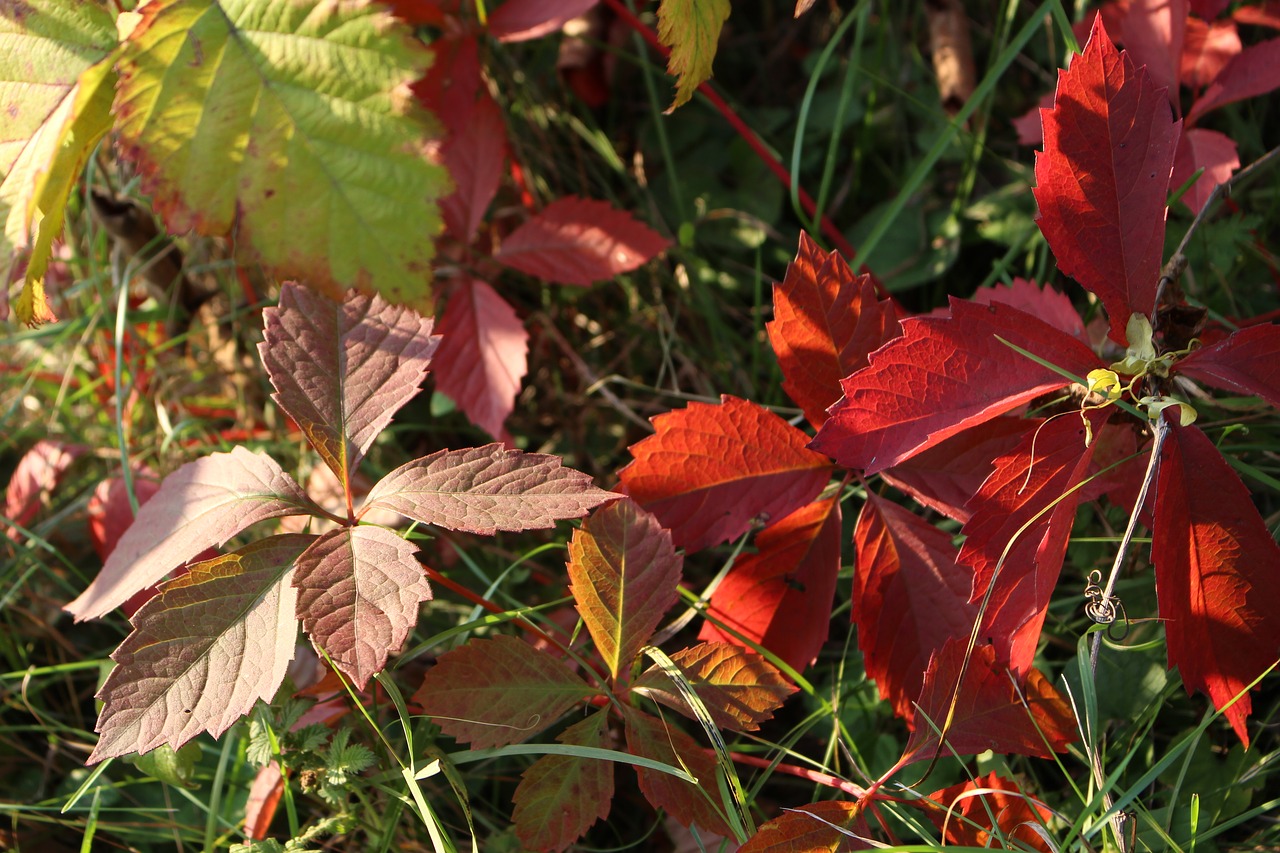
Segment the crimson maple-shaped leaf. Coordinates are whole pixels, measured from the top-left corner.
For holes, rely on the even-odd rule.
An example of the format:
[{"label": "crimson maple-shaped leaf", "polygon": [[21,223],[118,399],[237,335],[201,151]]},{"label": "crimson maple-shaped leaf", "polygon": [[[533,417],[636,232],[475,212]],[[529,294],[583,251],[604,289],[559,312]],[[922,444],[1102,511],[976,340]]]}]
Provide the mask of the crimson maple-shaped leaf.
[{"label": "crimson maple-shaped leaf", "polygon": [[627,671],[667,610],[675,603],[684,559],[675,552],[670,535],[653,515],[639,508],[633,501],[624,499],[613,503],[594,513],[574,534],[569,544],[568,571],[574,600],[597,649],[615,679]]},{"label": "crimson maple-shaped leaf", "polygon": [[[1014,849],[1029,849],[1051,853],[1051,845],[1035,828],[1046,826],[1053,813],[1046,806],[1024,794],[1017,784],[993,773],[961,782],[928,795],[925,813],[943,834],[944,843],[980,848],[1007,847],[1006,841],[1015,841],[1023,846]],[[998,827],[998,833],[991,832]]]},{"label": "crimson maple-shaped leaf", "polygon": [[436,719],[444,732],[479,749],[502,746],[522,741],[554,724],[559,717],[576,704],[596,692],[556,658],[514,637],[497,635],[489,639],[476,639],[441,656],[413,697],[426,713]]},{"label": "crimson maple-shaped leaf", "polygon": [[87,763],[150,749],[165,743],[176,749],[204,730],[217,737],[260,699],[270,700],[281,683],[294,652],[296,634],[295,593],[288,579],[295,560],[315,537],[293,533],[261,540],[239,550],[192,566],[190,572],[163,585],[160,594],[145,604],[134,617],[134,630],[111,656],[117,664],[97,694],[104,704],[96,730],[102,735]]},{"label": "crimson maple-shaped leaf", "polygon": [[1155,568],[1160,617],[1165,623],[1169,665],[1178,667],[1188,692],[1203,690],[1225,716],[1247,748],[1249,741],[1246,720],[1252,708],[1248,692],[1229,708],[1223,708],[1280,656],[1280,622],[1275,613],[1280,597],[1280,549],[1254,505],[1244,484],[1207,436],[1197,428],[1165,424],[1169,432],[1163,444],[1158,468],[1152,555]]},{"label": "crimson maple-shaped leaf", "polygon": [[570,20],[583,14],[597,4],[598,0],[508,0],[489,16],[489,31],[502,42],[514,42],[534,39],[556,32]]},{"label": "crimson maple-shaped leaf", "polygon": [[47,498],[74,460],[89,449],[85,446],[43,439],[34,444],[19,460],[6,487],[3,516],[9,523],[4,530],[5,538],[15,542],[19,536],[16,528],[10,525],[25,526],[35,517],[40,508],[41,502]]},{"label": "crimson maple-shaped leaf", "polygon": [[1264,94],[1280,86],[1280,39],[1274,39],[1247,47],[1229,61],[1213,82],[1194,103],[1187,115],[1187,123],[1194,123],[1207,112],[1227,104]]},{"label": "crimson maple-shaped leaf", "polygon": [[782,815],[761,826],[756,834],[740,849],[738,853],[851,853],[862,850],[873,849],[874,845],[862,840],[871,837],[865,818],[865,812],[861,803],[840,801],[823,801],[788,810]]},{"label": "crimson maple-shaped leaf", "polygon": [[717,770],[714,760],[698,742],[678,727],[629,706],[623,706],[627,750],[637,755],[687,770],[699,783],[694,785],[666,773],[637,766],[636,770],[641,790],[650,803],[665,810],[686,827],[696,825],[702,830],[729,837],[733,832],[719,811],[720,798],[716,781]]},{"label": "crimson maple-shaped leaf", "polygon": [[[1053,589],[1057,584],[1078,504],[1089,496],[1084,489],[1073,489],[1086,478],[1098,441],[1086,442],[1086,429],[1081,417],[1072,413],[1051,419],[1028,434],[1014,450],[995,461],[994,470],[971,501],[972,515],[961,530],[966,538],[958,560],[973,568],[972,602],[980,602],[994,583],[984,614],[980,636],[992,643],[998,660],[1020,677],[1030,670]],[[1097,409],[1086,412],[1094,436],[1098,436],[1110,412]]]},{"label": "crimson maple-shaped leaf", "polygon": [[856,567],[853,596],[853,620],[858,626],[859,644],[868,676],[876,681],[881,697],[891,702],[896,714],[909,719],[913,701],[919,697],[930,657],[950,639],[969,636],[978,609],[968,602],[972,576],[957,564],[957,552],[947,534],[898,505],[869,493],[855,530]]},{"label": "crimson maple-shaped leaf", "polygon": [[483,535],[491,535],[498,530],[515,531],[552,527],[558,520],[582,517],[593,507],[618,496],[592,485],[590,477],[575,470],[562,467],[560,457],[505,449],[500,443],[481,447],[442,451],[408,462],[390,472],[373,487],[359,515],[363,516],[376,508],[388,509],[418,522]]},{"label": "crimson maple-shaped leaf", "polygon": [[433,322],[402,306],[392,306],[379,296],[372,297],[351,291],[341,304],[289,281],[282,286],[278,307],[264,310],[264,340],[257,348],[276,392],[272,398],[292,417],[324,461],[346,486],[368,447],[404,404],[416,394],[440,338],[431,336]]},{"label": "crimson maple-shaped leaf", "polygon": [[[671,654],[671,659],[682,671],[718,727],[742,731],[755,731],[797,688],[787,682],[780,672],[763,657],[739,646],[726,643],[704,643]],[[655,664],[633,682],[633,690],[648,696],[694,719],[696,715],[666,672]]]},{"label": "crimson maple-shaped leaf", "polygon": [[449,298],[439,325],[442,342],[433,361],[436,388],[455,402],[471,422],[483,429],[496,439],[505,440],[504,422],[514,408],[516,397],[527,369],[528,334],[514,309],[487,282],[468,277],[459,281]]},{"label": "crimson maple-shaped leaf", "polygon": [[321,512],[271,457],[238,446],[229,453],[215,453],[188,463],[166,477],[156,495],[144,506],[88,589],[64,608],[79,621],[104,615],[136,593],[163,578],[168,572],[211,547],[217,547],[248,526],[270,518]]},{"label": "crimson maple-shaped leaf", "polygon": [[[939,751],[939,739],[934,727],[944,730],[946,740],[943,755],[975,755],[987,750],[1047,758],[1055,751],[1063,751],[1075,738],[1075,719],[1067,702],[1037,669],[1032,669],[1020,691],[1016,690],[1007,671],[996,662],[994,648],[984,645],[975,646],[965,667],[966,640],[952,639],[931,657],[910,736],[902,764],[932,759]],[[957,698],[951,714],[953,695]]]},{"label": "crimson maple-shaped leaf", "polygon": [[311,638],[360,689],[385,665],[388,654],[398,652],[417,620],[418,606],[432,595],[416,556],[416,548],[388,528],[364,525],[340,528],[324,534],[299,558],[292,582],[297,591],[298,615]]},{"label": "crimson maple-shaped leaf", "polygon": [[1098,17],[1083,52],[1059,78],[1054,108],[1042,111],[1045,151],[1036,153],[1036,198],[1040,211],[1038,223],[1062,271],[1101,298],[1111,321],[1110,338],[1125,345],[1125,326],[1132,313],[1149,316],[1154,306],[1163,249],[1167,195],[1181,123],[1174,123],[1166,93],[1155,88],[1144,68],[1136,68],[1126,53],[1117,51]]},{"label": "crimson maple-shaped leaf", "polygon": [[873,474],[893,466],[963,430],[1015,409],[1044,393],[1068,384],[1059,374],[1032,361],[1001,342],[997,336],[1080,377],[1103,364],[1081,340],[1016,308],[997,302],[986,305],[952,298],[950,316],[910,318],[902,322],[903,334],[873,353],[868,366],[842,381],[844,396],[830,409],[831,416],[809,446],[836,459],[841,465]]},{"label": "crimson maple-shaped leaf", "polygon": [[493,258],[510,267],[547,281],[572,285],[587,286],[637,268],[666,249],[670,242],[625,212],[615,209],[605,202],[566,196],[557,200],[506,237]]},{"label": "crimson maple-shaped leaf", "polygon": [[1181,187],[1197,170],[1204,169],[1203,174],[1180,199],[1194,212],[1198,213],[1202,210],[1216,186],[1228,180],[1236,168],[1240,166],[1235,142],[1220,132],[1199,128],[1190,128],[1184,132],[1178,146],[1171,183],[1174,187]]},{"label": "crimson maple-shaped leaf", "polygon": [[1240,329],[1218,343],[1197,350],[1174,364],[1173,372],[1229,391],[1258,396],[1275,406],[1280,407],[1280,325],[1261,324]]},{"label": "crimson maple-shaped leaf", "polygon": [[720,405],[692,402],[687,408],[652,417],[656,433],[629,448],[635,459],[618,473],[622,489],[670,529],[675,544],[691,552],[743,535],[757,519],[781,518],[812,500],[828,481],[832,469],[826,458],[805,448],[807,436],[758,404],[724,394]]},{"label": "crimson maple-shaped leaf", "polygon": [[[525,770],[512,799],[514,806],[512,817],[519,840],[527,849],[543,851],[563,851],[585,833],[595,822],[608,816],[614,791],[614,768],[612,762],[567,755],[545,755]],[[609,748],[608,711],[605,707],[567,729],[555,738],[563,744],[597,748]]]},{"label": "crimson maple-shaped leaf", "polygon": [[455,239],[464,244],[470,244],[475,238],[485,213],[497,190],[502,174],[506,153],[507,133],[501,109],[486,91],[472,104],[460,126],[453,129],[441,150],[441,159],[454,183],[455,192],[441,201],[440,205],[446,228]]},{"label": "crimson maple-shaped leaf", "polygon": [[[802,507],[760,533],[755,541],[759,553],[739,559],[711,596],[708,614],[776,654],[799,672],[814,662],[827,638],[840,561],[841,513],[837,496]],[[738,639],[707,620],[698,635],[704,641],[740,643]]]},{"label": "crimson maple-shaped leaf", "polygon": [[802,232],[796,258],[788,267],[784,281],[773,286],[774,318],[766,327],[783,372],[783,389],[804,410],[806,418],[817,428],[826,420],[828,407],[840,398],[840,380],[864,366],[869,353],[901,332],[891,300],[879,300],[869,275],[855,276],[837,252],[824,252],[807,234]]}]

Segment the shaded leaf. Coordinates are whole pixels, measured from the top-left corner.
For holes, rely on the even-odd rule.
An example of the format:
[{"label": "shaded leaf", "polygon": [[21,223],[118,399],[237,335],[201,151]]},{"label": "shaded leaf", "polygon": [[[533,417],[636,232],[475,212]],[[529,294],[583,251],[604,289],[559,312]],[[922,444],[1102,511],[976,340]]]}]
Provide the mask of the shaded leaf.
[{"label": "shaded leaf", "polygon": [[573,706],[596,692],[555,657],[538,651],[516,637],[496,635],[488,639],[475,639],[441,656],[412,698],[450,735],[478,750],[521,742],[548,727]]},{"label": "shaded leaf", "polygon": [[[512,817],[517,836],[527,849],[545,851],[563,851],[580,837],[596,822],[608,817],[614,792],[614,768],[612,762],[564,755],[545,755],[525,770],[512,798],[514,806]],[[608,727],[608,708],[595,712],[558,735],[557,740],[563,744],[597,748],[611,748]]]},{"label": "shaded leaf", "polygon": [[1152,556],[1155,569],[1160,618],[1164,621],[1170,667],[1177,666],[1188,692],[1203,691],[1224,715],[1247,748],[1250,739],[1245,725],[1253,704],[1247,693],[1228,709],[1226,705],[1280,656],[1280,621],[1276,616],[1276,602],[1280,601],[1280,549],[1254,505],[1246,487],[1209,438],[1199,428],[1178,426],[1169,420],[1157,473]]},{"label": "shaded leaf", "polygon": [[1194,212],[1199,213],[1207,202],[1213,190],[1218,184],[1226,182],[1240,165],[1235,142],[1218,131],[1194,128],[1185,131],[1179,142],[1171,184],[1175,187],[1180,187],[1199,169],[1204,168],[1204,173],[1180,199]]},{"label": "shaded leaf", "polygon": [[1233,392],[1258,396],[1275,406],[1280,407],[1280,325],[1260,324],[1241,329],[1213,345],[1202,347],[1174,364],[1173,372],[1204,383]]},{"label": "shaded leaf", "polygon": [[79,621],[103,615],[209,547],[217,547],[254,523],[282,516],[310,513],[319,510],[271,457],[238,446],[228,453],[215,453],[188,463],[166,477],[153,499],[147,503],[86,591],[64,608]]},{"label": "shaded leaf", "polygon": [[286,535],[267,538],[234,552],[192,566],[190,572],[163,585],[160,594],[146,603],[134,618],[134,630],[111,656],[117,664],[97,694],[104,704],[96,729],[102,735],[87,762],[91,764],[111,757],[147,751],[165,743],[176,749],[203,731],[218,737],[260,699],[270,700],[281,683],[293,654],[296,636],[295,593],[288,580],[294,561],[314,538],[302,535]]},{"label": "shaded leaf", "polygon": [[766,325],[770,340],[783,370],[783,389],[804,410],[806,418],[817,428],[827,419],[826,409],[840,398],[840,380],[866,365],[868,354],[901,332],[891,300],[879,300],[869,275],[855,276],[837,252],[825,252],[803,231],[797,254],[782,283],[775,283],[773,291],[774,319]]},{"label": "shaded leaf", "polygon": [[739,853],[844,853],[877,848],[878,844],[869,840],[870,834],[861,802],[823,801],[785,810],[784,814],[762,825],[755,836],[739,849]]},{"label": "shaded leaf", "polygon": [[712,66],[722,28],[730,13],[730,0],[663,0],[658,10],[658,38],[670,50],[667,72],[677,78],[677,87],[673,102],[666,112],[670,113],[690,100],[695,89],[712,75]]},{"label": "shaded leaf", "polygon": [[781,518],[812,500],[829,480],[832,468],[822,456],[805,448],[809,437],[759,405],[724,394],[719,405],[693,402],[685,409],[665,413],[651,419],[656,433],[629,448],[635,459],[619,472],[622,490],[669,528],[676,545],[692,552],[743,535],[757,519]]},{"label": "shaded leaf", "polygon": [[441,151],[441,159],[456,187],[455,192],[440,201],[446,227],[451,235],[461,243],[470,244],[475,238],[485,213],[497,190],[501,178],[507,150],[507,132],[501,109],[491,96],[484,92],[467,111],[465,122],[451,132]]},{"label": "shaded leaf", "polygon": [[714,759],[691,737],[682,730],[659,719],[629,706],[623,706],[627,748],[631,753],[687,770],[700,784],[694,785],[663,772],[636,767],[641,790],[650,803],[665,810],[686,827],[696,825],[701,829],[727,837],[733,832],[713,803],[720,804]]},{"label": "shaded leaf", "polygon": [[1110,338],[1125,345],[1125,326],[1131,314],[1150,315],[1154,304],[1163,248],[1166,199],[1180,127],[1172,120],[1168,100],[1125,52],[1117,52],[1098,17],[1083,54],[1074,61],[1068,71],[1060,71],[1054,109],[1042,112],[1045,151],[1036,153],[1036,198],[1041,212],[1037,221],[1057,260],[1058,268],[1101,298],[1111,321]]},{"label": "shaded leaf", "polygon": [[912,715],[912,702],[919,698],[930,658],[952,638],[968,638],[978,610],[969,601],[971,574],[957,564],[957,553],[950,536],[902,507],[869,493],[855,529],[856,569],[854,579],[852,620],[858,627],[858,644],[863,654],[867,675],[876,681],[881,697],[891,702],[896,714],[907,719]]},{"label": "shaded leaf", "polygon": [[[797,688],[790,684],[775,667],[758,654],[729,643],[704,643],[673,653],[670,658],[682,671],[711,715],[717,727],[741,731],[756,731]],[[633,690],[656,700],[694,719],[698,719],[678,688],[663,670],[655,664],[633,682]]]},{"label": "shaded leaf", "polygon": [[664,614],[676,601],[683,560],[673,549],[670,533],[663,529],[656,518],[625,498],[596,511],[574,534],[569,544],[568,571],[571,583],[570,590],[595,645],[614,679],[627,672],[640,649],[646,644]]},{"label": "shaded leaf", "polygon": [[1175,110],[1179,109],[1178,100],[1181,65],[1189,10],[1188,0],[1130,0],[1123,14],[1122,39],[1125,49],[1134,65],[1144,66],[1153,86],[1164,89]]},{"label": "shaded leaf", "polygon": [[498,443],[476,448],[440,451],[397,467],[374,486],[360,514],[361,518],[375,508],[389,509],[421,523],[488,536],[498,530],[513,531],[550,528],[559,520],[582,517],[592,508],[618,496],[593,486],[590,477],[573,469],[563,468],[559,456],[508,450]]},{"label": "shaded leaf", "polygon": [[469,420],[497,439],[505,439],[504,422],[514,408],[516,398],[527,369],[528,334],[514,309],[490,286],[482,280],[464,277],[451,293],[439,325],[442,342],[433,362],[436,388],[455,402]]},{"label": "shaded leaf", "polygon": [[34,444],[18,461],[6,487],[3,516],[10,524],[4,528],[4,537],[16,541],[19,535],[15,526],[25,527],[35,518],[43,502],[47,501],[53,491],[72,463],[90,449],[86,446],[42,438]]},{"label": "shaded leaf", "polygon": [[910,318],[902,322],[904,336],[894,339],[872,355],[869,366],[842,381],[844,394],[810,446],[836,459],[841,465],[873,474],[892,467],[966,429],[1011,411],[1042,394],[1068,384],[1060,375],[1033,362],[998,340],[998,336],[1080,377],[1103,363],[1082,341],[1034,317],[1000,302],[984,305],[951,298],[951,316]]},{"label": "shaded leaf", "polygon": [[349,292],[341,305],[289,281],[282,285],[278,307],[264,309],[264,340],[257,348],[275,391],[272,398],[290,415],[345,489],[369,446],[392,419],[396,412],[416,394],[440,338],[431,336],[433,321],[406,308],[390,305],[380,297]]},{"label": "shaded leaf", "polygon": [[[1045,827],[1053,815],[1049,808],[1025,795],[1017,784],[998,775],[994,772],[958,783],[928,795],[925,814],[943,834],[943,843],[981,848],[996,847],[1011,847],[1000,840],[1015,842],[1022,846],[1011,848],[1038,850],[1044,853],[1053,853],[1050,844],[1034,827]],[[998,827],[998,833],[991,832],[994,827]]]},{"label": "shaded leaf", "polygon": [[429,237],[441,229],[435,200],[449,191],[447,174],[428,154],[429,125],[408,96],[408,85],[426,69],[430,54],[408,27],[375,4],[361,2],[337,4],[312,0],[283,4],[261,0],[172,0],[147,4],[123,51],[116,109],[123,148],[136,162],[169,227],[217,236],[235,231],[238,245],[252,251],[281,277],[299,278],[337,298],[352,286],[399,303],[426,307],[433,243]]},{"label": "shaded leaf", "polygon": [[538,38],[558,31],[570,20],[583,14],[597,4],[600,0],[507,0],[489,17],[489,32],[503,42],[515,42]]},{"label": "shaded leaf", "polygon": [[1280,86],[1280,39],[1272,39],[1268,41],[1246,47],[1229,62],[1216,77],[1213,82],[1194,103],[1187,116],[1188,123],[1194,123],[1207,112],[1227,104],[1268,93]]},{"label": "shaded leaf", "polygon": [[1051,286],[1042,287],[1024,278],[1015,276],[1011,283],[979,288],[970,299],[978,304],[1002,303],[1018,309],[1089,344],[1089,338],[1081,316],[1067,295]]},{"label": "shaded leaf", "polygon": [[[841,517],[838,496],[804,506],[764,530],[756,538],[757,554],[739,558],[712,595],[707,613],[777,655],[799,672],[814,662],[827,638],[840,561]],[[707,620],[698,636],[700,640],[739,644],[739,640]]]},{"label": "shaded leaf", "polygon": [[322,535],[298,560],[292,583],[297,591],[297,614],[314,643],[361,689],[385,665],[388,654],[399,651],[416,622],[420,603],[431,598],[431,590],[416,557],[416,548],[391,530],[374,526],[343,527]]},{"label": "shaded leaf", "polygon": [[558,199],[519,227],[504,239],[494,258],[509,267],[550,282],[584,286],[636,269],[666,249],[670,242],[626,212],[614,208],[606,202],[569,196]]}]

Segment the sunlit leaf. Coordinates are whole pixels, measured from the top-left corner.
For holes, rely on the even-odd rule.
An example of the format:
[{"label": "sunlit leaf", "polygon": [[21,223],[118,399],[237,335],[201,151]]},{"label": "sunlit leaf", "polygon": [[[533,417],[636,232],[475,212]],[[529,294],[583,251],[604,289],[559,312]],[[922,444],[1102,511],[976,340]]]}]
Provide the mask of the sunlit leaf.
[{"label": "sunlit leaf", "polygon": [[[744,731],[755,731],[797,689],[787,681],[777,669],[758,654],[728,643],[703,643],[674,653],[670,657],[691,685],[718,727]],[[655,664],[633,682],[633,689],[683,713],[693,719],[697,717],[667,673]]]}]

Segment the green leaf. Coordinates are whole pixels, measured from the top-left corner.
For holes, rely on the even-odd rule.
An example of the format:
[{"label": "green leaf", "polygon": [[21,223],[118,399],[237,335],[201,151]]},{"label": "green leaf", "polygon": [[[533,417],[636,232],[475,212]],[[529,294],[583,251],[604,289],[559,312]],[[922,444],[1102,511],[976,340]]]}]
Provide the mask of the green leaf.
[{"label": "green leaf", "polygon": [[697,86],[710,77],[721,30],[730,13],[729,0],[663,0],[658,12],[658,34],[660,41],[671,49],[667,71],[678,78],[675,98],[667,113],[688,102]]},{"label": "green leaf", "polygon": [[[537,850],[563,850],[574,842],[596,822],[608,817],[614,792],[614,768],[612,762],[577,756],[551,754],[542,757],[525,771],[513,797],[514,809],[512,816],[518,838],[527,848]],[[556,739],[564,744],[601,748],[609,747],[608,710],[602,709],[565,730]]]},{"label": "green leaf", "polygon": [[136,157],[169,227],[219,235],[231,232],[281,277],[297,277],[337,298],[351,286],[429,311],[429,264],[441,222],[435,200],[451,191],[445,171],[428,156],[428,116],[416,110],[408,88],[431,61],[428,51],[406,28],[378,6],[365,2],[275,2],[271,0],[169,0],[147,4],[123,51],[117,106],[122,143]]}]

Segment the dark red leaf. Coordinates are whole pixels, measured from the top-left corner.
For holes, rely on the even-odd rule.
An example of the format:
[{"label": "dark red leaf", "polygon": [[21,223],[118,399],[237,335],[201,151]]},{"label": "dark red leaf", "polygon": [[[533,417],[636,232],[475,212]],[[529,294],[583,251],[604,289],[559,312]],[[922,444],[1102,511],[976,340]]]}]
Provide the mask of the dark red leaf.
[{"label": "dark red leaf", "polygon": [[732,831],[717,808],[721,801],[716,780],[717,769],[714,761],[695,739],[677,727],[625,704],[623,710],[627,748],[633,754],[659,761],[674,767],[684,767],[700,784],[693,785],[667,773],[636,767],[640,787],[646,798],[655,806],[664,809],[685,826],[697,825],[700,829],[724,836],[732,835]]},{"label": "dark red leaf", "polygon": [[[828,633],[837,577],[840,568],[841,514],[837,496],[802,507],[760,533],[755,540],[759,553],[739,559],[711,596],[708,616],[719,620],[777,655],[799,672],[815,661]],[[706,621],[699,634],[699,640],[740,644],[740,640]]]},{"label": "dark red leaf", "polygon": [[453,238],[466,245],[474,240],[483,217],[498,188],[506,156],[506,129],[501,108],[485,91],[468,112],[462,126],[452,132],[443,146],[440,155],[456,188],[455,192],[439,202],[446,227]]},{"label": "dark red leaf", "polygon": [[1060,75],[1054,109],[1042,112],[1046,147],[1036,155],[1036,198],[1041,212],[1037,221],[1062,270],[1101,298],[1111,321],[1110,338],[1125,345],[1125,327],[1131,313],[1150,314],[1154,303],[1164,241],[1165,204],[1180,127],[1172,119],[1167,99],[1125,53],[1117,52],[1098,18],[1083,53]]},{"label": "dark red leaf", "polygon": [[[1181,427],[1168,420],[1157,474],[1152,556],[1155,567],[1159,613],[1165,625],[1170,667],[1177,666],[1188,691],[1204,691],[1220,711],[1280,656],[1280,618],[1276,618],[1280,592],[1280,549],[1253,503],[1247,488],[1211,441],[1198,427]],[[1247,692],[1223,713],[1247,748],[1250,740],[1245,723],[1253,705]]]},{"label": "dark red leaf", "polygon": [[1171,184],[1175,187],[1180,187],[1199,169],[1204,168],[1204,173],[1180,199],[1194,212],[1200,213],[1217,184],[1226,182],[1240,165],[1235,144],[1230,138],[1217,131],[1198,128],[1191,128],[1185,132],[1179,142]]},{"label": "dark red leaf", "polygon": [[421,103],[443,123],[449,134],[459,133],[466,125],[469,113],[476,103],[482,82],[478,44],[473,35],[435,39],[430,46],[434,58],[426,75],[412,86],[414,94]]},{"label": "dark red leaf", "polygon": [[1195,102],[1187,116],[1188,123],[1194,123],[1206,113],[1226,104],[1265,94],[1280,86],[1280,39],[1274,39],[1246,47],[1227,64],[1217,76],[1214,81]]},{"label": "dark red leaf", "polygon": [[892,467],[966,429],[1013,410],[1044,393],[1069,384],[1062,376],[1026,358],[1000,341],[997,336],[1081,377],[1103,364],[1083,342],[1045,322],[1000,302],[984,305],[951,298],[951,316],[911,318],[902,322],[904,333],[873,354],[868,367],[843,380],[844,397],[831,409],[831,415],[810,446],[836,459],[843,466],[873,474]]},{"label": "dark red leaf", "polygon": [[666,249],[670,242],[626,212],[611,207],[607,202],[565,196],[554,202],[507,236],[493,258],[513,268],[546,281],[572,285],[587,286],[637,268]]},{"label": "dark red leaf", "polygon": [[1262,324],[1240,329],[1216,344],[1198,349],[1174,365],[1173,372],[1219,388],[1239,393],[1258,396],[1275,406],[1280,407],[1280,326]]},{"label": "dark red leaf", "polygon": [[534,39],[558,31],[566,22],[583,14],[600,0],[506,0],[489,18],[489,31],[502,42],[513,42]]},{"label": "dark red leaf", "polygon": [[686,408],[653,417],[656,433],[629,448],[635,459],[618,473],[622,489],[670,529],[676,545],[692,552],[743,535],[757,519],[781,518],[813,499],[828,481],[832,466],[819,454],[806,449],[807,436],[761,406],[724,394],[720,406],[695,402]]},{"label": "dark red leaf", "polygon": [[1050,843],[1036,828],[1046,827],[1053,814],[1048,807],[1024,794],[1017,784],[1002,777],[993,772],[970,781],[961,782],[928,795],[929,803],[925,813],[943,835],[944,843],[981,848],[1010,848],[1009,841],[1022,846],[1011,849],[1028,849],[1054,853]]}]

